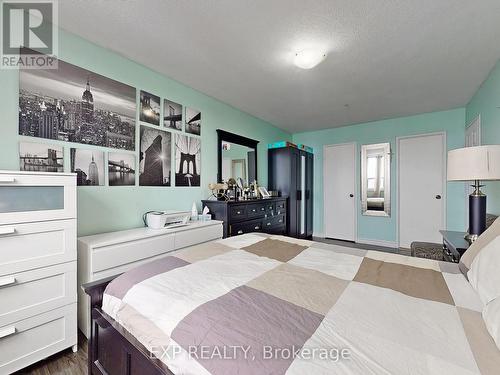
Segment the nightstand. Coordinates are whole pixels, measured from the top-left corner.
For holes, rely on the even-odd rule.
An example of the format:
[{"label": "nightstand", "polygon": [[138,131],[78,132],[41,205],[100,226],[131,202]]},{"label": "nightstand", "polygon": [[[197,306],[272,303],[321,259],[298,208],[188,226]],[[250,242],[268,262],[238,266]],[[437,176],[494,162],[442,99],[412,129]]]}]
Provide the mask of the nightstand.
[{"label": "nightstand", "polygon": [[468,248],[470,246],[469,242],[464,239],[464,237],[466,234],[465,232],[451,231],[441,230],[440,232],[443,238],[443,254],[445,260],[451,262],[458,263],[460,259],[463,254]]}]

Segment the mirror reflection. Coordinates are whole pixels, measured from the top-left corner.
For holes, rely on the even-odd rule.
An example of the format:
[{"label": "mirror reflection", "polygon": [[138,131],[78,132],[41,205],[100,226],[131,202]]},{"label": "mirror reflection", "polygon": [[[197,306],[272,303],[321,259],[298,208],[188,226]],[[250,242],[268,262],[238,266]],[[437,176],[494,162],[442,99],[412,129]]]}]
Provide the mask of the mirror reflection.
[{"label": "mirror reflection", "polygon": [[222,180],[227,182],[231,178],[238,180],[240,177],[243,181],[245,186],[248,186],[256,180],[256,170],[255,159],[256,157],[255,150],[256,149],[237,144],[223,141],[221,145],[222,149]]},{"label": "mirror reflection", "polygon": [[390,216],[390,143],[381,143],[383,144],[362,145],[361,152],[361,169],[362,174],[361,178],[362,188],[362,211],[363,215],[376,216]]}]

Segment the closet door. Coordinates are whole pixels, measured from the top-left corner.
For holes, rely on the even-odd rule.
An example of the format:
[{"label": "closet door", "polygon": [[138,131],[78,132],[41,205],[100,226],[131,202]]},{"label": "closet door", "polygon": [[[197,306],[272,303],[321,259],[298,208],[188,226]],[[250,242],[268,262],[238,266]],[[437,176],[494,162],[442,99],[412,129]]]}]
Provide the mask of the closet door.
[{"label": "closet door", "polygon": [[312,153],[306,153],[306,237],[311,237],[313,234],[313,194],[314,162],[314,158]]},{"label": "closet door", "polygon": [[353,143],[336,145],[325,146],[323,158],[324,168],[323,179],[324,201],[324,234],[326,238],[332,238],[351,241],[355,241],[356,237],[356,200],[355,196],[356,176],[356,145]]},{"label": "closet door", "polygon": [[445,211],[446,201],[445,196],[446,190],[445,181],[445,137],[443,133],[407,137],[398,139],[399,222],[399,246],[403,248],[410,248],[411,243],[415,241],[424,242],[441,243],[442,239],[438,230],[445,229]]},{"label": "closet door", "polygon": [[305,152],[299,150],[298,154],[297,165],[297,211],[298,237],[303,238],[307,236],[306,203],[307,199],[306,183],[307,157]]}]

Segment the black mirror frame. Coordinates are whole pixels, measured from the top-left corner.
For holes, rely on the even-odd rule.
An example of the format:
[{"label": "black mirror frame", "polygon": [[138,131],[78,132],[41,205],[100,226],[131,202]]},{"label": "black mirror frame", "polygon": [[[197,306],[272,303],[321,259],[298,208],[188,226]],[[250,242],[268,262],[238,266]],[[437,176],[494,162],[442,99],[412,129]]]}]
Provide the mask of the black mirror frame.
[{"label": "black mirror frame", "polygon": [[258,171],[257,166],[257,146],[259,141],[255,140],[239,135],[225,131],[221,129],[217,129],[217,133],[218,141],[217,139],[218,155],[218,165],[217,182],[222,182],[222,142],[228,142],[237,144],[255,149],[255,175],[258,176],[257,171]]}]

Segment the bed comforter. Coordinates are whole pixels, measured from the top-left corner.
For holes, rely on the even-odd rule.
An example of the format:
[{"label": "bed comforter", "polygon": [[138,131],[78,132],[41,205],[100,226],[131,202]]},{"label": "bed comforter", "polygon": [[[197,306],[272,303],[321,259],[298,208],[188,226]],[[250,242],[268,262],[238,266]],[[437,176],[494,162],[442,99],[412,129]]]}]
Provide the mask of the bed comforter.
[{"label": "bed comforter", "polygon": [[109,284],[104,295],[102,309],[133,335],[175,374],[474,374],[500,374],[500,353],[485,328],[481,315],[482,305],[475,292],[455,264],[276,236],[249,234],[190,247],[127,272]]}]

